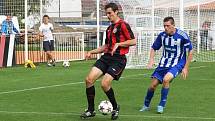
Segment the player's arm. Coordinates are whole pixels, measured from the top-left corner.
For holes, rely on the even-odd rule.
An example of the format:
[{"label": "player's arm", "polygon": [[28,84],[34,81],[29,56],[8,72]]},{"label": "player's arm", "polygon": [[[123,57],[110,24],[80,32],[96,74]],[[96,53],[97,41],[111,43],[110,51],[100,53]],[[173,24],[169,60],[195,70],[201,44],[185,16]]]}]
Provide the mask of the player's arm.
[{"label": "player's arm", "polygon": [[160,49],[162,45],[161,34],[158,35],[158,36],[151,47],[149,61],[147,65],[148,70],[149,69],[153,67],[154,63],[154,59],[156,50],[159,50]]},{"label": "player's arm", "polygon": [[39,32],[38,36],[40,37],[44,37],[43,33],[41,32]]},{"label": "player's arm", "polygon": [[111,52],[112,56],[113,54],[116,50],[118,47],[127,47],[131,46],[136,45],[136,40],[132,31],[129,25],[130,24],[124,23],[121,25],[121,30],[123,34],[125,37],[126,41],[125,41],[118,43],[115,44],[112,50],[112,54]]},{"label": "player's arm", "polygon": [[17,33],[18,35],[20,33],[16,28],[13,23],[13,31]]},{"label": "player's arm", "polygon": [[49,28],[52,33],[54,29],[53,24],[52,23],[50,27],[51,28]]},{"label": "player's arm", "polygon": [[1,32],[5,34],[7,33],[7,26],[5,21],[3,21],[2,24],[1,28]]},{"label": "player's arm", "polygon": [[185,66],[184,67],[182,70],[181,76],[182,74],[183,79],[186,79],[188,75],[189,66],[191,61],[192,61],[193,55],[193,50],[190,50],[188,53],[188,54]]},{"label": "player's arm", "polygon": [[147,68],[150,69],[152,68],[154,64],[155,50],[152,48],[151,47],[150,54],[149,61],[147,65]]},{"label": "player's arm", "polygon": [[112,56],[113,54],[116,50],[118,47],[127,47],[131,46],[136,45],[136,39],[130,39],[132,40],[123,41],[125,42],[116,43],[112,51]]},{"label": "player's arm", "polygon": [[105,52],[104,51],[107,47],[106,43],[105,45],[101,46],[98,48],[87,52],[86,57],[85,55],[86,60],[90,58],[92,54],[97,54]]},{"label": "player's arm", "polygon": [[186,39],[185,37],[184,51],[186,53],[188,53],[187,59],[184,67],[182,70],[182,73],[181,74],[184,79],[186,79],[187,75],[188,77],[188,72],[189,66],[193,56],[192,44],[188,36],[187,37]]},{"label": "player's arm", "polygon": [[38,38],[43,37],[44,37],[43,33],[42,32],[42,26],[40,26],[39,29]]},{"label": "player's arm", "polygon": [[117,43],[115,44],[119,47],[127,47],[131,46],[136,45],[136,39],[132,39],[130,40],[125,41],[123,42]]}]

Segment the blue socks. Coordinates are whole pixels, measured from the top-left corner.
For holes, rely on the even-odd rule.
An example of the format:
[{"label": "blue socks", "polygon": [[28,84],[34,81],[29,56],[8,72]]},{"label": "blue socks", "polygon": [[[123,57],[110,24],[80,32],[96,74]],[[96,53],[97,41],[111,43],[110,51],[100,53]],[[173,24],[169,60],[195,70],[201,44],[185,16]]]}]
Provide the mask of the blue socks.
[{"label": "blue socks", "polygon": [[145,98],[144,105],[147,107],[149,107],[151,100],[154,94],[154,91],[149,89],[148,88],[147,94]]},{"label": "blue socks", "polygon": [[169,93],[169,88],[166,88],[162,87],[161,92],[161,99],[159,105],[160,106],[165,107],[165,106],[167,99],[168,91]]}]

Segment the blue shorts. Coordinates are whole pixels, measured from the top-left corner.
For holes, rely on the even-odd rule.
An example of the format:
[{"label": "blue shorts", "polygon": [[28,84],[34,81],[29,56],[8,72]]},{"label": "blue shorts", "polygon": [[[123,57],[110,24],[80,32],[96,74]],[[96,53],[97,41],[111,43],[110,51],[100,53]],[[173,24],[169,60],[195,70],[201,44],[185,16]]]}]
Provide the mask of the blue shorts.
[{"label": "blue shorts", "polygon": [[54,40],[49,40],[51,41],[43,41],[43,48],[45,52],[50,51],[54,51]]},{"label": "blue shorts", "polygon": [[154,78],[158,79],[161,84],[163,83],[163,79],[165,75],[169,72],[172,74],[173,74],[174,78],[180,73],[181,73],[181,72],[183,68],[182,66],[177,66],[177,65],[173,67],[167,67],[169,68],[165,67],[157,67],[151,76],[153,78]]}]

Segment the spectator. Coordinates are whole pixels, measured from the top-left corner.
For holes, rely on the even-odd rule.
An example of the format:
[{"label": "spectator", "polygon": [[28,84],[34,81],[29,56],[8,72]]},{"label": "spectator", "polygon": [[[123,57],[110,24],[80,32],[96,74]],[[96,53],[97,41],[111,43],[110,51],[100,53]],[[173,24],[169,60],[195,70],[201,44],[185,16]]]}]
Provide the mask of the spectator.
[{"label": "spectator", "polygon": [[13,31],[17,33],[19,33],[19,32],[15,27],[12,21],[12,17],[8,15],[4,21],[3,20],[1,30],[2,34],[6,34],[6,35],[14,33],[13,32]]}]

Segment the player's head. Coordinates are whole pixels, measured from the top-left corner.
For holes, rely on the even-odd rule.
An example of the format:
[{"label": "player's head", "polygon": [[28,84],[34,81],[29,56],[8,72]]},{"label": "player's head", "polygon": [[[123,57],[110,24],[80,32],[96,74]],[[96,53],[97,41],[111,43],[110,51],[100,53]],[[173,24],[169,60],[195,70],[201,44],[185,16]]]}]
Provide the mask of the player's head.
[{"label": "player's head", "polygon": [[113,3],[110,3],[105,6],[105,11],[107,16],[110,21],[114,23],[114,21],[115,23],[118,18],[118,8],[117,4]]},{"label": "player's head", "polygon": [[165,17],[163,21],[164,28],[166,33],[170,35],[174,34],[175,30],[175,22],[173,17]]},{"label": "player's head", "polygon": [[9,21],[13,18],[9,15],[7,15],[6,18],[7,21]]},{"label": "player's head", "polygon": [[43,18],[43,23],[47,24],[49,21],[49,16],[48,15],[44,15]]}]

